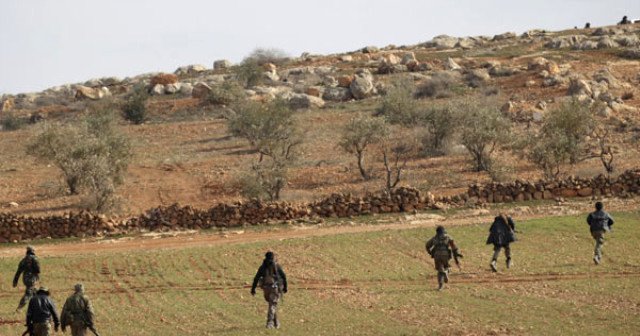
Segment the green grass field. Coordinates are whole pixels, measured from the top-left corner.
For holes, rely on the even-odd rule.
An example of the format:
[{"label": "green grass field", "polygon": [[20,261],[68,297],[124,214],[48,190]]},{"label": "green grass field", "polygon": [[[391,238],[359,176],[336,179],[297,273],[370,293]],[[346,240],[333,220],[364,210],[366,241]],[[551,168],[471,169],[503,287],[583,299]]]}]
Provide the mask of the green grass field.
[{"label": "green grass field", "polygon": [[[82,256],[40,258],[43,269],[42,283],[50,288],[59,310],[75,282],[83,281],[96,309],[96,326],[102,335],[393,335],[637,335],[640,331],[640,243],[639,213],[616,213],[615,232],[608,235],[603,264],[596,267],[591,260],[593,243],[583,216],[555,218],[518,223],[519,240],[513,247],[514,268],[505,271],[503,255],[499,259],[500,273],[492,274],[488,266],[493,249],[485,243],[488,225],[460,226],[449,229],[465,256],[462,271],[453,270],[449,287],[443,292],[437,292],[433,261],[424,253],[424,241],[433,235],[433,229],[414,229],[352,234],[173,250],[160,250],[115,254],[88,252]],[[282,330],[265,330],[266,304],[260,295],[250,296],[248,287],[265,251],[271,249],[275,251],[289,278],[289,291],[280,307]],[[13,312],[23,290],[10,286],[19,258],[3,258],[1,262],[0,335],[19,335],[24,327],[16,321],[24,319],[24,313]]]}]

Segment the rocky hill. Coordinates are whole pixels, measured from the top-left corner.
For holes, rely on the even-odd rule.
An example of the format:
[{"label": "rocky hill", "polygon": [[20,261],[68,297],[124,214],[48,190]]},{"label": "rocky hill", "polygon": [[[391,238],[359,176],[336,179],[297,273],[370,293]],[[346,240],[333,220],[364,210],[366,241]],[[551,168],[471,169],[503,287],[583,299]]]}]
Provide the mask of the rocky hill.
[{"label": "rocky hill", "polygon": [[[554,32],[533,29],[520,35],[510,32],[493,36],[453,37],[444,35],[410,46],[365,47],[356,51],[332,55],[304,55],[260,64],[260,84],[243,90],[248,100],[264,101],[281,98],[300,113],[305,132],[305,144],[302,157],[293,168],[283,198],[292,201],[309,201],[325,197],[334,192],[364,193],[381,189],[380,180],[363,181],[358,177],[352,156],[337,149],[338,133],[352,116],[376,113],[382,96],[401,79],[410,80],[416,87],[440,76],[449,77],[456,87],[453,97],[422,100],[423,105],[438,104],[457,97],[489,91],[496,93],[503,112],[519,130],[539,127],[548,111],[561,103],[576,99],[594,105],[597,120],[611,130],[617,155],[617,173],[638,166],[635,141],[640,109],[640,23]],[[228,107],[208,101],[211,93],[238,78],[238,66],[225,60],[214,60],[211,66],[199,65],[182,66],[171,73],[151,73],[123,79],[112,77],[54,87],[41,92],[0,96],[0,116],[37,124],[43,120],[58,121],[71,120],[97,101],[107,100],[116,107],[138,89],[150,93],[148,121],[142,125],[129,125],[123,120],[120,127],[134,139],[136,155],[125,184],[117,191],[125,201],[124,213],[136,213],[156,205],[178,202],[204,208],[216,202],[240,199],[236,183],[239,173],[256,159],[244,140],[228,136],[224,117]],[[2,132],[0,203],[9,211],[24,214],[53,213],[80,208],[78,197],[62,193],[55,168],[38,163],[24,155],[24,145],[38,131],[39,125],[29,125],[18,130]],[[444,195],[455,195],[466,189],[470,183],[485,183],[491,180],[489,174],[471,171],[459,146],[453,146],[447,155],[438,157],[416,156],[409,161],[403,183]],[[513,154],[504,154],[514,167],[513,178],[538,179],[540,172]],[[572,167],[572,173],[589,177],[600,174],[599,163],[585,162]]]}]

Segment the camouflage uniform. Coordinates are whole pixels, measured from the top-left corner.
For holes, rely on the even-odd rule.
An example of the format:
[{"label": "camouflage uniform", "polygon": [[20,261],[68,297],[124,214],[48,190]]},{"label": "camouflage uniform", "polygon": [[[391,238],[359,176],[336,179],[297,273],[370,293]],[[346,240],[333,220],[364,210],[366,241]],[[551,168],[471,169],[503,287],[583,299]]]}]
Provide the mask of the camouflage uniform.
[{"label": "camouflage uniform", "polygon": [[16,273],[13,280],[13,287],[17,287],[18,281],[21,275],[22,275],[23,284],[26,286],[25,291],[23,297],[22,297],[16,310],[18,310],[25,306],[35,294],[35,286],[39,279],[40,270],[40,266],[33,247],[29,246],[25,257],[20,262]]},{"label": "camouflage uniform", "polygon": [[93,325],[94,315],[91,303],[88,297],[84,295],[84,287],[80,284],[75,284],[75,293],[68,297],[63,307],[61,315],[61,321],[62,331],[64,332],[67,326],[71,326],[71,332],[72,336],[83,336],[87,335],[87,328]]},{"label": "camouflage uniform", "polygon": [[590,232],[595,241],[594,255],[593,259],[595,264],[597,265],[601,262],[602,254],[602,246],[604,243],[604,239],[605,233],[610,231],[611,227],[614,223],[613,218],[606,212],[602,210],[603,206],[601,202],[596,202],[596,211],[589,214],[587,218],[587,222],[590,227]]},{"label": "camouflage uniform", "polygon": [[271,252],[266,252],[265,259],[255,275],[250,294],[255,295],[255,290],[259,283],[263,290],[264,298],[268,304],[267,321],[266,328],[280,328],[280,322],[277,313],[278,302],[284,293],[287,293],[287,282],[286,275],[280,266],[276,263],[274,254]]},{"label": "camouflage uniform", "polygon": [[54,302],[49,297],[49,291],[45,288],[40,288],[37,292],[35,296],[30,299],[26,316],[26,323],[31,332],[31,336],[49,336],[51,333],[51,327],[50,323],[52,319],[55,325],[54,331],[57,331],[60,324]]},{"label": "camouflage uniform", "polygon": [[434,260],[436,269],[438,273],[438,289],[441,290],[446,282],[447,283],[449,279],[448,276],[450,266],[449,262],[453,255],[459,255],[458,250],[452,237],[447,234],[443,228],[439,226],[437,229],[437,234],[426,242],[426,249],[428,253]]}]

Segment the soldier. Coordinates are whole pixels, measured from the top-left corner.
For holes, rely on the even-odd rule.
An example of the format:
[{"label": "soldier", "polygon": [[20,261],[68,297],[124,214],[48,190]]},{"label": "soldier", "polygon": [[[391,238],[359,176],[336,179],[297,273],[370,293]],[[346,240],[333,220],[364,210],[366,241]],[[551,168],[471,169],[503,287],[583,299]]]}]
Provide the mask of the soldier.
[{"label": "soldier", "polygon": [[61,315],[61,323],[62,331],[65,332],[66,327],[70,325],[72,336],[83,336],[87,335],[87,328],[93,329],[93,325],[94,315],[92,306],[90,300],[84,293],[84,286],[79,283],[74,286],[74,293],[68,297],[63,307]]},{"label": "soldier", "polygon": [[20,301],[16,311],[20,310],[24,306],[28,303],[30,299],[35,293],[35,283],[39,280],[40,268],[38,260],[35,254],[35,249],[31,246],[27,246],[26,251],[26,255],[20,262],[16,273],[13,280],[13,288],[17,287],[18,281],[22,273],[22,281],[26,288],[23,296]]},{"label": "soldier", "polygon": [[594,257],[593,258],[595,264],[597,265],[601,262],[602,254],[601,248],[604,243],[604,237],[605,233],[610,231],[611,227],[614,223],[613,218],[607,213],[603,209],[603,202],[596,202],[595,205],[596,211],[589,214],[587,218],[587,222],[590,227],[591,234],[595,241]]},{"label": "soldier", "polygon": [[57,332],[60,325],[54,302],[49,297],[49,290],[44,287],[40,287],[35,296],[30,299],[26,317],[26,321],[30,336],[49,336],[51,332],[51,327],[50,323],[53,318],[55,332]]},{"label": "soldier", "polygon": [[630,19],[629,21],[626,15],[625,16],[624,15],[622,19],[618,24],[618,25],[622,25],[631,24],[631,23]]},{"label": "soldier", "polygon": [[449,261],[453,257],[458,267],[460,267],[458,258],[462,258],[462,256],[459,252],[452,237],[450,237],[442,226],[438,226],[436,229],[436,235],[427,241],[426,246],[427,253],[434,259],[436,269],[438,273],[438,290],[443,290],[444,283],[448,283]]},{"label": "soldier", "polygon": [[265,258],[262,264],[259,268],[254,278],[251,290],[251,295],[255,295],[256,291],[256,287],[259,283],[263,290],[265,300],[269,303],[268,309],[266,329],[280,328],[280,323],[277,316],[277,308],[278,302],[283,293],[287,293],[287,283],[286,276],[281,267],[277,264],[275,256],[273,252],[270,251],[265,254]]},{"label": "soldier", "polygon": [[515,224],[512,218],[501,213],[494,220],[490,228],[490,234],[485,244],[494,244],[494,252],[490,266],[493,272],[497,272],[497,259],[502,248],[504,248],[506,259],[506,267],[511,268],[511,256],[510,243],[516,241],[515,230]]}]

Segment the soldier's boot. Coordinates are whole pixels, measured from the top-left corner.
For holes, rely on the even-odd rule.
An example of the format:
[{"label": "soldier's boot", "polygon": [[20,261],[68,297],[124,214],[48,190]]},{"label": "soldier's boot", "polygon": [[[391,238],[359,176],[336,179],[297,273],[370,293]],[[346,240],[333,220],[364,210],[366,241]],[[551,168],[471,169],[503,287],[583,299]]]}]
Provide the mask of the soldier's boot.
[{"label": "soldier's boot", "polygon": [[497,260],[495,259],[493,259],[490,264],[490,266],[493,272],[497,272],[498,271],[497,268]]},{"label": "soldier's boot", "polygon": [[599,265],[600,261],[600,257],[598,255],[594,255],[593,260],[595,264],[595,265]]},{"label": "soldier's boot", "polygon": [[510,257],[509,256],[506,260],[506,266],[508,270],[512,265],[512,262]]},{"label": "soldier's boot", "polygon": [[273,329],[274,327],[274,323],[270,321],[266,324],[266,328],[269,329]]},{"label": "soldier's boot", "polygon": [[438,272],[438,290],[441,291],[443,289],[444,285],[444,277],[442,272]]},{"label": "soldier's boot", "polygon": [[448,283],[449,281],[448,270],[443,273],[443,277],[444,283]]}]

